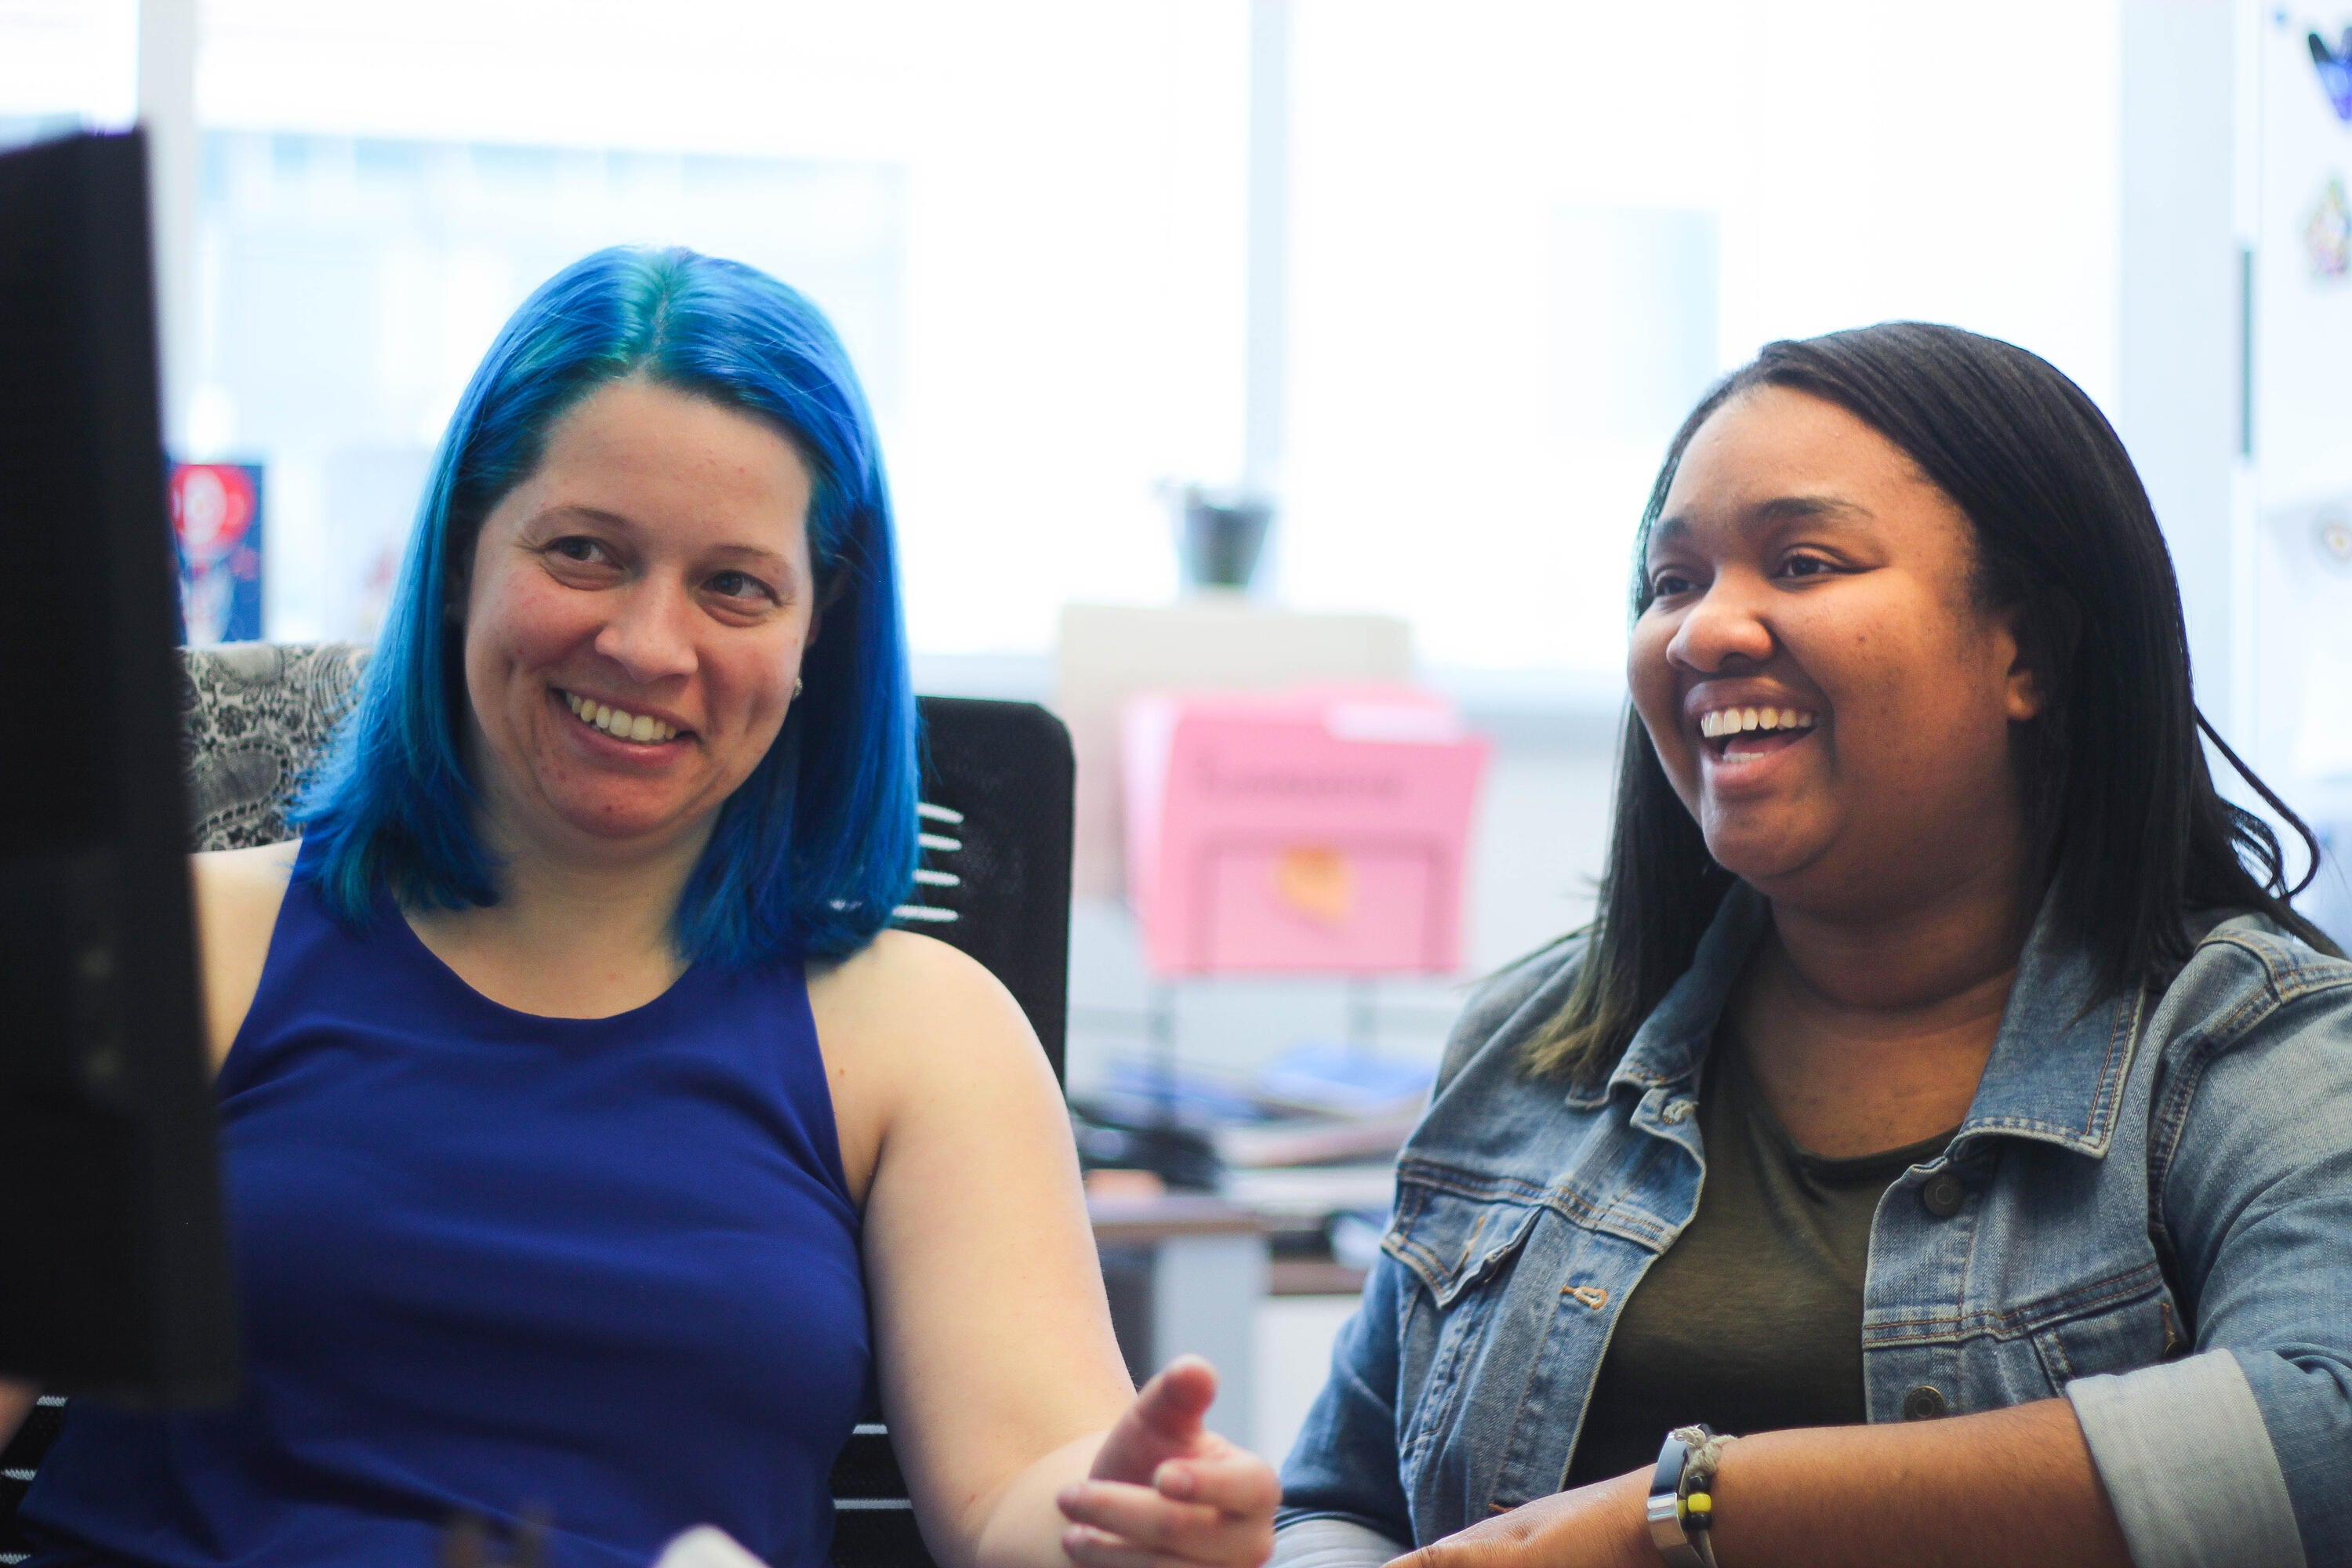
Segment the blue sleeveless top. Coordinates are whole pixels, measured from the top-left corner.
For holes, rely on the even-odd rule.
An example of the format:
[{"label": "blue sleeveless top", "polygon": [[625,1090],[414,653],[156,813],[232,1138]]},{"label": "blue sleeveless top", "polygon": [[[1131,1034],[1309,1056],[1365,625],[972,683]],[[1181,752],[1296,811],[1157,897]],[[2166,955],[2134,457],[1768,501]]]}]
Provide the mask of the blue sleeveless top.
[{"label": "blue sleeveless top", "polygon": [[518,1014],[478,994],[424,948],[382,889],[365,930],[339,926],[299,875],[285,897],[256,998],[218,1079],[224,1179],[241,1303],[247,1374],[240,1402],[222,1414],[149,1415],[77,1400],[21,1510],[41,1547],[32,1563],[431,1568],[443,1528],[460,1509],[499,1521],[543,1512],[555,1568],[640,1568],[678,1531],[713,1522],[778,1568],[823,1568],[834,1527],[826,1478],[869,1388],[870,1351],[858,1238],[803,974],[796,962],[734,971],[695,965],[661,997],[618,1016],[583,1021]]}]

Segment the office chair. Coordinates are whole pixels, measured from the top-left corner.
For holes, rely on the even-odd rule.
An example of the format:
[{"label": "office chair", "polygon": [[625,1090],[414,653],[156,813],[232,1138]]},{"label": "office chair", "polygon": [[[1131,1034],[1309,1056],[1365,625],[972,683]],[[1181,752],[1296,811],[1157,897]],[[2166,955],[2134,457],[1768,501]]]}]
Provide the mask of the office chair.
[{"label": "office chair", "polygon": [[[990,969],[1021,1005],[1059,1078],[1064,1076],[1074,769],[1069,735],[1057,719],[1033,703],[922,697],[921,864],[912,902],[898,908],[896,923],[951,943]],[[184,651],[184,754],[189,783],[192,847],[204,851],[280,842],[292,794],[350,706],[367,649],[353,644],[245,644]],[[831,1559],[836,1568],[931,1568],[887,1430],[877,1415],[857,1426],[831,1474],[837,1517]],[[31,1550],[14,1515],[63,1418],[64,1400],[46,1397],[0,1458],[0,1568],[18,1562]]]}]

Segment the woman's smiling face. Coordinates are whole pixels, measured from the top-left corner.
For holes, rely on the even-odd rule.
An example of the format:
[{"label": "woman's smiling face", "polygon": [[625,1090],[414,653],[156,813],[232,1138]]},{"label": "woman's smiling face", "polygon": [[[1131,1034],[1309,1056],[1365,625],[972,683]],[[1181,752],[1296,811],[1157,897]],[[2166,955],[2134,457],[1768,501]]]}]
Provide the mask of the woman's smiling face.
[{"label": "woman's smiling face", "polygon": [[537,469],[499,501],[480,528],[466,591],[464,668],[473,723],[470,748],[497,843],[519,833],[558,852],[668,847],[706,834],[720,805],[760,763],[782,725],[811,626],[813,583],[805,522],[813,485],[794,446],[770,426],[704,398],[635,377],[601,387],[557,422]]},{"label": "woman's smiling face", "polygon": [[1847,909],[1899,908],[1940,886],[2016,862],[2023,836],[2011,726],[2033,718],[2041,702],[2008,614],[1983,606],[1976,587],[1974,531],[1964,513],[1892,443],[1837,404],[1769,384],[1738,395],[1706,420],[1686,446],[1643,563],[1652,600],[1635,625],[1628,662],[1633,699],[1669,778],[1719,863],[1772,897]]}]

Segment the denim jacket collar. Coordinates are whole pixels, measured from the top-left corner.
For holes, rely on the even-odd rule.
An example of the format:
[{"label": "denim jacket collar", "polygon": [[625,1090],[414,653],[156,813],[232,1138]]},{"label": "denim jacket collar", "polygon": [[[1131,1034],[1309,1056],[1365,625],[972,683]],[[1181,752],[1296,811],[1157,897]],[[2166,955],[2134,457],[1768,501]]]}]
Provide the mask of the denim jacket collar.
[{"label": "denim jacket collar", "polygon": [[2045,900],[2022,952],[1997,1039],[1954,1147],[1990,1135],[2042,1141],[2095,1158],[2104,1158],[2113,1143],[2126,1075],[2146,1021],[2147,993],[2145,987],[2096,1002],[2092,955],[2055,938],[2054,896]]},{"label": "denim jacket collar", "polygon": [[1601,1091],[1571,1096],[1571,1103],[1597,1104],[1622,1086],[1640,1091],[1696,1085],[1723,1012],[1752,948],[1767,929],[1769,904],[1744,882],[1734,882],[1698,945],[1692,963],[1638,1029]]},{"label": "denim jacket collar", "polygon": [[[1986,1137],[2028,1138],[2101,1159],[2112,1145],[2126,1073],[2145,1021],[2145,990],[2094,1004],[2091,955],[2063,943],[2055,935],[2054,899],[2046,899],[2022,952],[1998,1035],[1972,1104],[1953,1142],[1954,1152]],[[1687,968],[1639,1029],[1602,1089],[1570,1092],[1570,1104],[1589,1107],[1601,1103],[1622,1087],[1641,1094],[1658,1089],[1695,1088],[1725,1005],[1754,944],[1765,932],[1769,918],[1769,901],[1742,881],[1728,890]]]}]

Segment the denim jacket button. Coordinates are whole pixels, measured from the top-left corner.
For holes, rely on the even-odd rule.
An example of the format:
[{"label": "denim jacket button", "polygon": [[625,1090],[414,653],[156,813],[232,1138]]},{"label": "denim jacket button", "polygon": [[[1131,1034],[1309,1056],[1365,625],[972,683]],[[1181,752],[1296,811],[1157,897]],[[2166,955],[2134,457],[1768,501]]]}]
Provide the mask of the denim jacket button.
[{"label": "denim jacket button", "polygon": [[1930,1214],[1939,1219],[1952,1217],[1962,1206],[1966,1194],[1962,1183],[1950,1171],[1944,1171],[1932,1178],[1921,1188],[1921,1201]]},{"label": "denim jacket button", "polygon": [[1927,1420],[1943,1416],[1948,1412],[1948,1403],[1944,1394],[1933,1385],[1922,1384],[1911,1388],[1905,1396],[1902,1406],[1902,1415],[1906,1420]]}]

